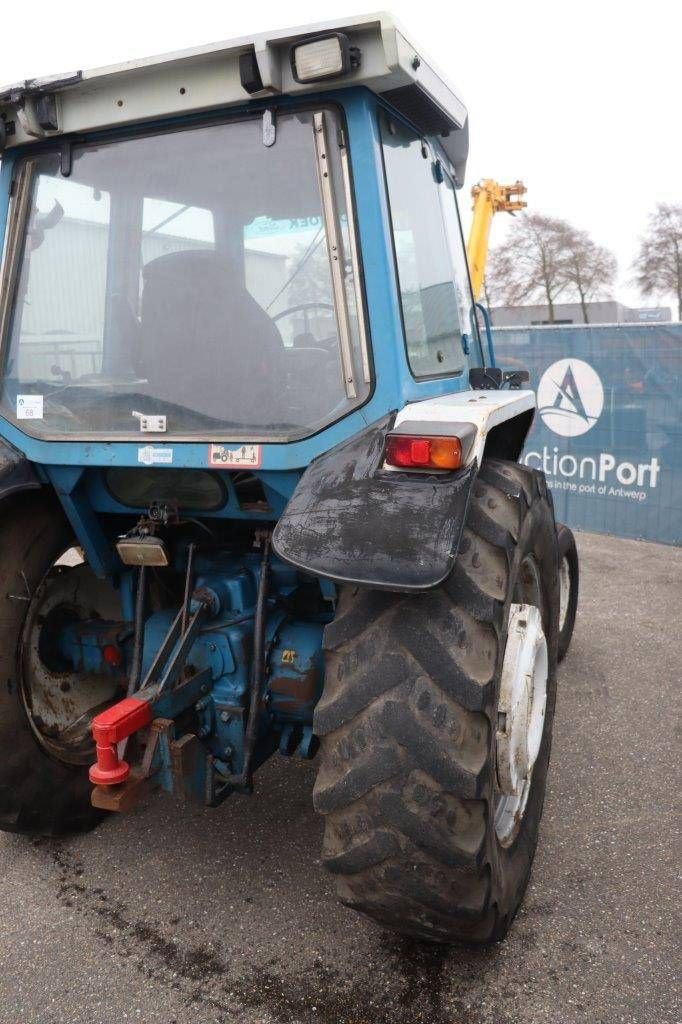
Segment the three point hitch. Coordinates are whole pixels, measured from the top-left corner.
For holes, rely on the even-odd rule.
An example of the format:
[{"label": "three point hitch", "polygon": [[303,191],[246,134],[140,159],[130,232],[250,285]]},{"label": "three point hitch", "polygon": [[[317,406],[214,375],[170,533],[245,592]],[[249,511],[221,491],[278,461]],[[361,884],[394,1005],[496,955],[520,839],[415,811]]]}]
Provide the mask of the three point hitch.
[{"label": "three point hitch", "polygon": [[[136,689],[140,671],[144,621],[145,565],[139,571],[133,662],[127,696],[95,717],[91,729],[96,748],[96,761],[90,768],[89,777],[94,786],[92,801],[95,806],[118,810],[130,805],[144,782],[157,773],[165,771],[170,774],[172,791],[184,792],[187,780],[195,776],[196,758],[203,760],[203,799],[210,804],[217,802],[233,790],[251,791],[252,787],[253,758],[258,734],[259,713],[265,672],[265,636],[269,571],[270,535],[266,533],[259,538],[261,546],[261,566],[255,613],[252,672],[241,771],[235,774],[214,759],[196,734],[186,732],[177,739],[175,735],[175,720],[181,713],[208,701],[212,682],[210,668],[195,672],[186,664],[190,650],[206,620],[217,617],[221,610],[220,597],[207,586],[192,590],[194,545],[189,545],[184,600],[154,658],[141,686]],[[150,725],[151,729],[140,764],[133,771],[124,757],[127,741]]]}]

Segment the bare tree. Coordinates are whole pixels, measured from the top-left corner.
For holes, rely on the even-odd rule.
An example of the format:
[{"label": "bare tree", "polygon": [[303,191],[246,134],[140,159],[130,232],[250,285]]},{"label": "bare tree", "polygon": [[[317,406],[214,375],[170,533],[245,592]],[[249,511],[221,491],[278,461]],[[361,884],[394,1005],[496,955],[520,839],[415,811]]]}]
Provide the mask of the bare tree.
[{"label": "bare tree", "polygon": [[489,290],[497,299],[508,304],[521,304],[534,301],[544,301],[548,308],[549,323],[556,321],[554,307],[557,297],[567,292],[577,297],[581,306],[584,322],[589,323],[588,301],[609,290],[615,278],[617,266],[615,258],[607,249],[596,244],[586,231],[578,230],[566,221],[535,213],[521,215],[506,241],[492,253],[486,282]]},{"label": "bare tree", "polygon": [[557,298],[568,287],[567,268],[567,236],[573,231],[567,222],[536,213],[527,213],[519,216],[513,229],[505,242],[491,253],[487,275],[489,292],[506,304],[515,305],[541,300],[547,303],[549,323],[554,323],[554,305]]},{"label": "bare tree", "polygon": [[595,243],[586,231],[570,229],[566,233],[566,251],[563,272],[566,280],[579,299],[585,324],[589,323],[588,308],[587,304],[589,300],[596,298],[609,290],[613,284],[617,270],[617,261],[609,250]]},{"label": "bare tree", "polygon": [[682,204],[671,204],[659,203],[649,218],[648,232],[640,241],[639,250],[633,265],[636,283],[642,295],[646,296],[672,294],[676,295],[678,319],[682,321]]}]

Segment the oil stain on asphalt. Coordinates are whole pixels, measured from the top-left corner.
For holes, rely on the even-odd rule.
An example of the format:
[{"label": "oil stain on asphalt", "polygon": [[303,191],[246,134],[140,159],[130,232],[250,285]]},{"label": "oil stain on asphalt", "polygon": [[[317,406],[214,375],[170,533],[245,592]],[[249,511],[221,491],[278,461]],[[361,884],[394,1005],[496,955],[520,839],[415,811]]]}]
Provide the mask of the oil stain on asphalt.
[{"label": "oil stain on asphalt", "polygon": [[[287,976],[277,973],[274,964],[256,966],[233,976],[230,964],[212,946],[182,942],[182,918],[174,917],[168,921],[174,937],[169,939],[157,924],[135,919],[130,906],[98,887],[87,885],[83,863],[70,855],[63,842],[47,840],[32,840],[32,847],[54,863],[57,900],[66,908],[82,915],[98,940],[110,947],[116,955],[131,961],[141,976],[169,986],[188,1007],[214,1013],[216,1021],[227,1023],[248,1008],[259,1014],[254,1019],[271,1019],[290,1024],[310,1019],[325,1024],[369,1024],[381,1018],[383,999],[379,998],[377,988],[366,981],[347,987],[341,981],[341,972],[317,959],[304,974]],[[437,1024],[451,1024],[453,1010],[459,1010],[470,1024],[482,1024],[484,1018],[472,1007],[444,998],[447,965],[452,957],[452,948],[428,945],[389,935],[379,935],[378,949],[398,983],[390,1019],[398,1024],[424,1020]],[[481,970],[491,970],[495,959],[494,951],[481,950],[469,953],[471,972],[480,978]],[[496,1021],[506,1024],[511,1018],[497,1014]]]}]

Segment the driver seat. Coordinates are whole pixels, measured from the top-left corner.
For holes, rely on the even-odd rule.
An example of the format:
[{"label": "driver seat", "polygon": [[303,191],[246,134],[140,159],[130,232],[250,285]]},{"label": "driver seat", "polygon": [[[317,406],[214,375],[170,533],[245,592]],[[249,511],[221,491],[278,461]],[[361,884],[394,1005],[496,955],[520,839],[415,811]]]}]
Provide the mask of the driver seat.
[{"label": "driver seat", "polygon": [[225,256],[213,250],[185,250],[162,255],[149,262],[143,269],[139,360],[136,368],[149,382],[149,391],[153,397],[190,408],[221,421],[264,426],[263,413],[271,418],[282,388],[283,343],[277,327],[244,286],[242,277]]}]

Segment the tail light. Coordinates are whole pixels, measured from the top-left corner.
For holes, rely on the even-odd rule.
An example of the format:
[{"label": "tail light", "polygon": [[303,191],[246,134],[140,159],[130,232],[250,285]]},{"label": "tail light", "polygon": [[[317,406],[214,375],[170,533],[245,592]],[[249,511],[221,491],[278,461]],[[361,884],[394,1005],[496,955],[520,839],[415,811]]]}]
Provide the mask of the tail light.
[{"label": "tail light", "polygon": [[454,436],[427,436],[400,434],[389,434],[386,439],[385,448],[385,462],[390,466],[403,469],[418,469],[455,470],[462,466],[462,445],[460,439]]}]

